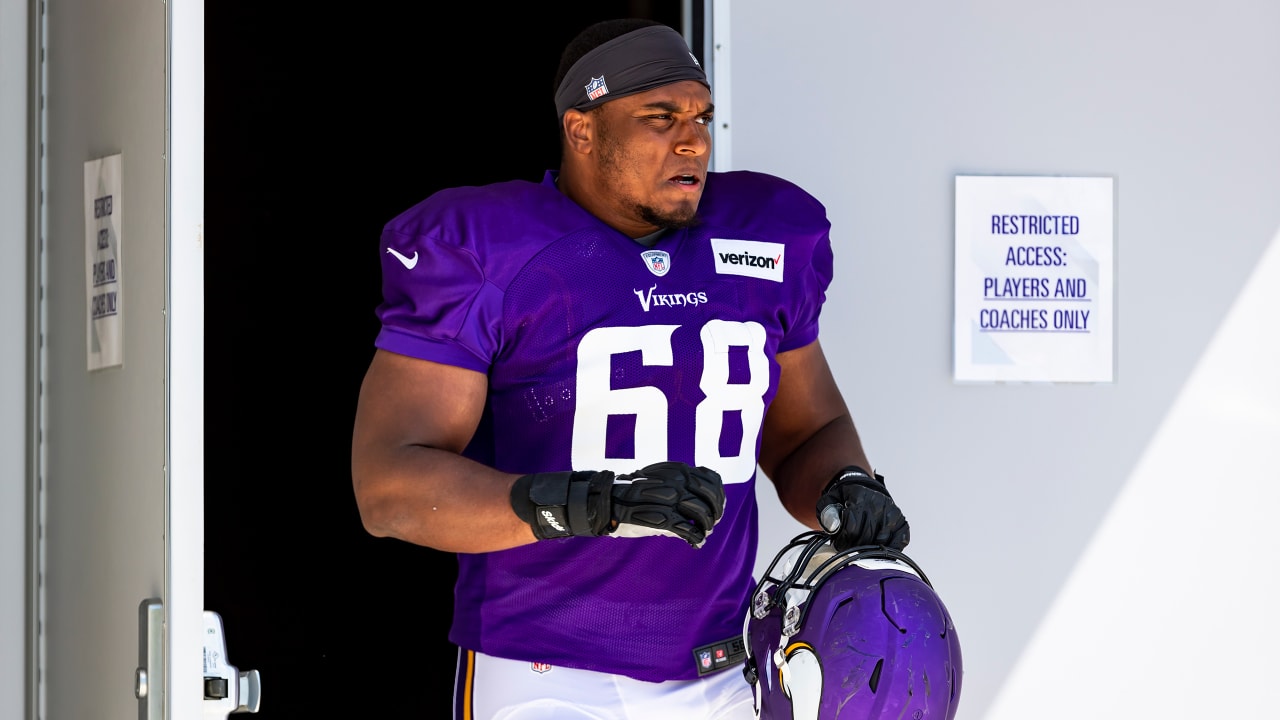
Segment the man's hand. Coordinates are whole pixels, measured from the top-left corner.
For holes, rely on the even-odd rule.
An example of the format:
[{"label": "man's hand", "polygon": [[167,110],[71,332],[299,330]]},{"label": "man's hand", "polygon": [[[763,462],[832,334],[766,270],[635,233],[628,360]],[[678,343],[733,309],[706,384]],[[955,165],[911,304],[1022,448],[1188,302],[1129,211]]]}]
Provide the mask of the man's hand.
[{"label": "man's hand", "polygon": [[617,476],[611,488],[612,506],[611,510],[612,528],[606,533],[619,537],[640,537],[658,534],[680,537],[695,547],[700,547],[723,515],[725,496],[722,480],[718,473],[704,467],[694,467],[678,462],[664,462],[648,466],[634,473]]},{"label": "man's hand", "polygon": [[903,550],[910,541],[910,529],[907,520],[889,494],[880,475],[873,475],[856,466],[851,466],[839,471],[827,486],[816,505],[820,524],[832,536],[832,543],[838,551],[859,546],[880,545],[899,550]]},{"label": "man's hand", "polygon": [[539,539],[573,536],[639,537],[661,535],[679,537],[694,547],[701,547],[724,512],[725,496],[722,480],[716,472],[704,467],[695,467],[679,462],[663,462],[650,465],[634,473],[615,476],[611,471],[592,471],[538,473],[519,477],[511,489],[511,504],[517,515],[529,524]]}]

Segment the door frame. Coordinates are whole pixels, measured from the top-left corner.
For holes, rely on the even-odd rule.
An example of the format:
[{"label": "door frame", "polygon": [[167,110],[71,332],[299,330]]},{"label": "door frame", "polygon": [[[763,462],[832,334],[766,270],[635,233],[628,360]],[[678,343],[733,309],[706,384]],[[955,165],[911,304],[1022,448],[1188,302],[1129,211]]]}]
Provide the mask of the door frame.
[{"label": "door frame", "polygon": [[166,52],[168,146],[166,239],[168,243],[166,341],[167,365],[166,430],[167,434],[165,618],[166,622],[166,707],[169,720],[199,720],[203,715],[204,551],[204,219],[204,0],[168,0]]},{"label": "door frame", "polygon": [[[204,291],[203,215],[204,208],[204,0],[169,0],[165,6],[165,196],[165,463],[164,678],[157,690],[164,693],[167,720],[201,720],[203,713],[204,479],[203,475]],[[45,717],[47,673],[43,631],[46,625],[44,524],[46,520],[44,439],[48,432],[42,388],[47,379],[45,290],[46,174],[46,80],[43,60],[47,49],[45,3],[22,0],[0,0],[8,17],[23,17],[27,42],[23,48],[27,90],[20,104],[25,117],[25,209],[20,220],[25,240],[25,299],[21,322],[26,327],[25,362],[21,369],[25,386],[25,438],[19,440],[25,467],[23,567],[24,627],[22,690],[13,701],[27,720]],[[0,118],[8,124],[16,113]]]}]

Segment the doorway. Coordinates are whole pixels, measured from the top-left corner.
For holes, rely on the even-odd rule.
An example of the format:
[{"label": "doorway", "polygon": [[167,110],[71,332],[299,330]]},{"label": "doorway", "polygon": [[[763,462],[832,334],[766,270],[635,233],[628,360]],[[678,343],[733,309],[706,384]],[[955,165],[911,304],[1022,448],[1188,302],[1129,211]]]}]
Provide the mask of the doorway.
[{"label": "doorway", "polygon": [[[681,28],[681,0],[635,2],[577,1],[504,6],[402,2],[347,6],[343,11],[277,3],[209,3],[206,7],[205,607],[223,616],[229,664],[262,673],[261,718],[362,718],[430,720],[449,717],[456,649],[446,640],[456,566],[452,555],[364,533],[350,485],[350,435],[360,381],[374,350],[380,289],[378,245],[382,224],[437,189],[519,178],[536,181],[559,158],[551,87],[560,50],[583,26],[614,16],[648,17]],[[694,37],[701,37],[701,3],[694,3]]]}]

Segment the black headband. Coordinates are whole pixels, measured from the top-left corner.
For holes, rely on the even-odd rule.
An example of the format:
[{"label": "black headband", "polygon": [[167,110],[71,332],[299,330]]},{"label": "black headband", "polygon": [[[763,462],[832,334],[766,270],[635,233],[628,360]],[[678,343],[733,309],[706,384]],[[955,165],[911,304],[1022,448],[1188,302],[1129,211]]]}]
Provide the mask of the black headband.
[{"label": "black headband", "polygon": [[664,85],[685,80],[695,80],[710,88],[705,73],[679,33],[666,25],[656,25],[635,30],[608,41],[588,52],[573,65],[565,76],[555,94],[555,100],[558,117],[562,117],[568,109],[586,110],[612,99],[642,92]]}]

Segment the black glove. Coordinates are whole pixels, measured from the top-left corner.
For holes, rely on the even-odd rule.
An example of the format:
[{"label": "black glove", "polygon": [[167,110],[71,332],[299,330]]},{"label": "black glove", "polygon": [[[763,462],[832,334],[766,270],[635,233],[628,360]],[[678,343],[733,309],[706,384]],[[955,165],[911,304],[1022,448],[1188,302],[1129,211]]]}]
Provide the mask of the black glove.
[{"label": "black glove", "polygon": [[909,525],[901,510],[893,501],[884,484],[884,477],[878,474],[873,475],[856,466],[849,466],[837,473],[824,490],[817,504],[817,511],[820,524],[832,536],[832,543],[839,552],[857,546],[879,545],[901,550],[905,548],[911,538]]},{"label": "black glove", "polygon": [[511,490],[511,504],[517,515],[529,524],[539,539],[573,536],[593,536],[638,537],[660,535],[679,537],[694,547],[701,547],[724,512],[725,494],[720,474],[705,467],[695,467],[679,462],[663,462],[650,465],[634,473],[616,476],[610,471],[549,472],[526,475],[517,479]]}]

